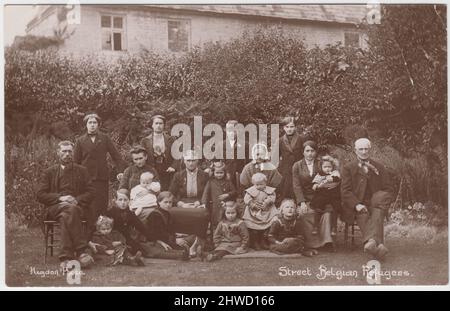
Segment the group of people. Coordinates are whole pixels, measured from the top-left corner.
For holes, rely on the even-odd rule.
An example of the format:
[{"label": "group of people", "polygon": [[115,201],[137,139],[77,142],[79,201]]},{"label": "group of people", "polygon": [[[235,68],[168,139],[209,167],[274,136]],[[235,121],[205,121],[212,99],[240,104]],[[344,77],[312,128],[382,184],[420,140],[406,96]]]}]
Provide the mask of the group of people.
[{"label": "group of people", "polygon": [[[185,260],[198,256],[207,261],[217,260],[228,254],[241,254],[252,250],[267,250],[279,254],[299,253],[308,256],[318,255],[319,250],[333,251],[338,218],[350,224],[357,222],[363,235],[364,251],[379,259],[384,258],[388,251],[383,240],[383,221],[392,199],[392,186],[389,176],[382,165],[370,158],[371,143],[366,137],[355,140],[356,161],[339,168],[339,161],[328,154],[318,157],[317,146],[311,138],[297,133],[294,118],[288,117],[282,121],[284,135],[279,138],[279,166],[274,166],[270,160],[272,151],[262,142],[250,148],[244,146],[246,153],[243,159],[236,157],[239,144],[234,127],[238,122],[233,120],[227,123],[224,150],[233,150],[233,158],[204,160],[193,150],[186,151],[181,160],[174,159],[171,154],[172,138],[164,132],[166,118],[156,114],[151,120],[152,132],[130,151],[132,164],[128,166],[109,137],[99,131],[101,119],[96,113],[85,115],[86,133],[74,142],[63,141],[58,144],[59,163],[51,167],[42,175],[37,194],[38,201],[47,206],[47,218],[59,221],[61,229],[61,247],[59,257],[61,261],[78,259],[83,267],[88,267],[105,255],[110,265],[125,264],[140,266],[144,265],[143,257],[166,258]],[[108,153],[120,173],[117,177],[120,182],[110,206],[109,201],[110,174],[107,163]],[[82,220],[87,220],[87,230],[83,230]]]}]

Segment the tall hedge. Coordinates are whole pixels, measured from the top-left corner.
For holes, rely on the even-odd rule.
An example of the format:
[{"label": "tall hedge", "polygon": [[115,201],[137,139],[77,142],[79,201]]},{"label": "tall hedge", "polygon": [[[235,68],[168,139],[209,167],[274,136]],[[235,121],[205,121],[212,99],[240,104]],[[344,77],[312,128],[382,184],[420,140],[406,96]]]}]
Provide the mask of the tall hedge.
[{"label": "tall hedge", "polygon": [[[123,149],[144,135],[150,114],[162,113],[168,116],[169,125],[180,122],[191,122],[194,115],[202,115],[205,122],[223,123],[230,118],[243,122],[275,123],[284,115],[295,115],[301,127],[309,129],[321,145],[348,143],[358,125],[363,125],[386,143],[404,152],[401,161],[414,161],[411,156],[418,151],[427,159],[416,166],[427,186],[408,187],[412,189],[427,188],[426,195],[416,199],[437,200],[443,204],[447,203],[447,106],[446,10],[444,6],[430,5],[410,5],[405,6],[382,6],[381,24],[367,27],[370,46],[368,50],[346,48],[340,45],[306,49],[302,42],[277,30],[262,30],[245,34],[227,43],[208,44],[201,49],[196,48],[182,57],[167,57],[144,52],[139,55],[125,56],[113,62],[107,62],[92,55],[81,58],[68,58],[48,49],[31,52],[15,48],[5,50],[5,84],[7,183],[7,207],[9,211],[21,210],[32,211],[36,209],[32,196],[37,179],[43,168],[54,159],[52,144],[43,140],[17,139],[17,132],[12,121],[17,114],[26,114],[37,120],[32,129],[35,133],[38,124],[54,124],[59,121],[68,122],[75,135],[84,130],[81,123],[82,115],[88,110],[96,110],[106,119],[104,125]],[[402,168],[397,173],[413,176]],[[408,178],[406,183],[414,183],[416,178]],[[27,217],[35,217],[33,212],[26,212]],[[413,199],[417,191],[410,191]]]},{"label": "tall hedge", "polygon": [[295,115],[303,127],[309,126],[321,143],[342,143],[344,130],[348,125],[364,123],[399,149],[406,151],[426,151],[427,147],[446,144],[446,103],[447,99],[445,13],[441,6],[383,6],[382,23],[368,27],[370,50],[348,49],[339,45],[307,50],[298,39],[292,38],[278,30],[264,30],[248,33],[228,43],[207,44],[202,50],[197,48],[181,58],[164,57],[148,53],[124,57],[112,64],[91,56],[80,59],[65,58],[47,50],[32,53],[16,50],[6,51],[5,91],[7,111],[26,111],[39,112],[50,121],[59,120],[71,120],[74,131],[80,131],[79,116],[88,110],[96,110],[111,119],[122,118],[137,124],[136,132],[142,131],[141,125],[150,113],[157,111],[169,115],[172,122],[191,120],[192,115],[202,115],[206,122],[223,122],[227,119],[235,118],[243,122],[258,122],[271,123],[287,114]]},{"label": "tall hedge", "polygon": [[246,35],[227,44],[211,44],[201,50],[197,49],[180,58],[166,58],[147,53],[122,58],[113,63],[97,60],[91,57],[72,59],[45,50],[34,53],[12,50],[6,52],[6,111],[26,111],[38,113],[51,123],[57,120],[70,120],[75,131],[80,129],[79,118],[85,111],[94,110],[110,119],[124,118],[140,125],[148,115],[156,111],[170,116],[171,122],[188,121],[195,115],[202,115],[205,121],[222,123],[231,118],[247,123],[252,122],[274,123],[287,114],[296,115],[300,124],[313,130],[320,142],[325,143],[342,142],[342,130],[350,124],[360,123],[364,118],[368,99],[367,78],[367,69],[371,64],[370,59],[357,50],[332,45],[322,50],[318,48],[307,50],[302,43],[275,31],[261,31]]}]

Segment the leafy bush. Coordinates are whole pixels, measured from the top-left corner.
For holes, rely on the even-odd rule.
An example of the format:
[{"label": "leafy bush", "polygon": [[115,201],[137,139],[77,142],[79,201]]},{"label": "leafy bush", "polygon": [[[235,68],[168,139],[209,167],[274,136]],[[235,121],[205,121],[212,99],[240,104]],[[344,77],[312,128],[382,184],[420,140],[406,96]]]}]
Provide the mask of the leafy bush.
[{"label": "leafy bush", "polygon": [[447,211],[441,207],[434,204],[430,202],[423,204],[419,202],[415,202],[414,204],[410,205],[402,209],[395,209],[393,213],[391,213],[390,217],[390,221],[395,224],[400,225],[404,225],[417,224],[421,225],[439,227],[443,227],[447,226]]},{"label": "leafy bush", "polygon": [[[195,115],[202,115],[205,121],[222,123],[231,118],[247,123],[272,123],[287,114],[295,115],[302,126],[310,128],[320,143],[345,143],[343,132],[348,125],[364,123],[377,128],[380,134],[402,150],[420,150],[437,144],[431,139],[435,133],[446,133],[445,105],[446,91],[446,79],[434,80],[434,84],[420,89],[436,89],[436,98],[414,95],[405,80],[411,72],[406,71],[393,50],[388,56],[379,46],[384,46],[379,34],[389,31],[380,26],[368,32],[377,44],[368,52],[338,45],[307,50],[301,41],[277,30],[261,30],[246,34],[228,43],[207,44],[203,49],[194,48],[191,52],[179,58],[165,57],[146,52],[139,55],[127,55],[113,62],[89,55],[83,58],[72,59],[51,50],[42,50],[32,53],[11,48],[6,52],[5,88],[7,117],[13,112],[41,112],[45,121],[70,120],[73,131],[80,130],[80,115],[89,110],[95,110],[113,120],[121,118],[129,122],[135,118],[138,122],[142,112],[159,112],[167,114],[172,122],[185,122]],[[436,64],[426,69],[433,75],[433,69],[440,78],[442,67]],[[417,132],[424,132],[423,140],[418,140]],[[432,102],[433,109],[428,109]]]},{"label": "leafy bush", "polygon": [[[418,153],[412,153],[407,155],[403,155],[397,150],[385,144],[384,140],[373,139],[371,153],[373,159],[383,164],[387,169],[393,180],[395,190],[397,207],[402,208],[406,208],[416,202],[423,202],[432,201],[438,204],[445,210],[447,206],[447,187],[446,176],[442,175],[441,168],[438,163],[429,160],[425,155]],[[352,161],[356,160],[356,156],[351,147],[343,148],[344,147],[329,146],[328,152],[338,158],[342,166]]]},{"label": "leafy bush", "polygon": [[448,230],[439,230],[438,228],[430,226],[416,224],[404,225],[399,225],[394,223],[390,223],[385,226],[385,235],[386,239],[409,239],[421,243],[433,244],[442,243],[447,243],[448,239]]},{"label": "leafy bush", "polygon": [[36,200],[36,193],[39,179],[45,169],[56,163],[56,151],[57,142],[54,138],[50,140],[45,137],[40,137],[34,140],[27,140],[23,139],[16,145],[6,141],[5,147],[6,165],[6,183],[5,187],[6,201],[6,217],[17,217],[27,224],[35,224],[42,220],[44,216],[45,210]]}]

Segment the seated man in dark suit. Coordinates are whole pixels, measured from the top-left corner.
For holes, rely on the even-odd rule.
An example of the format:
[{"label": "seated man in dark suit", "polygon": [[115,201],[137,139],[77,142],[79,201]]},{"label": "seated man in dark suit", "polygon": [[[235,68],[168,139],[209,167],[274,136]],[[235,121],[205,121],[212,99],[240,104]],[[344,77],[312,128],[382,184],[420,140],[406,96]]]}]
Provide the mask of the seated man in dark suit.
[{"label": "seated man in dark suit", "polygon": [[61,236],[61,248],[59,259],[64,262],[77,257],[80,262],[82,267],[86,267],[93,263],[93,259],[89,252],[87,241],[82,229],[82,215],[89,215],[88,210],[90,204],[94,197],[95,191],[86,168],[80,165],[73,163],[73,144],[69,141],[62,141],[58,145],[59,164],[54,165],[45,171],[39,183],[37,194],[38,201],[48,207],[47,214],[47,219],[52,220],[56,220],[60,222]]},{"label": "seated man in dark suit", "polygon": [[343,205],[342,214],[342,219],[347,223],[353,224],[356,218],[357,223],[360,228],[363,235],[364,251],[379,259],[383,259],[389,251],[384,244],[383,228],[384,230],[383,222],[392,200],[393,189],[390,178],[384,166],[370,158],[371,142],[365,138],[360,138],[355,143],[355,152],[357,156],[357,160],[348,164],[344,167],[342,172],[341,195]]}]

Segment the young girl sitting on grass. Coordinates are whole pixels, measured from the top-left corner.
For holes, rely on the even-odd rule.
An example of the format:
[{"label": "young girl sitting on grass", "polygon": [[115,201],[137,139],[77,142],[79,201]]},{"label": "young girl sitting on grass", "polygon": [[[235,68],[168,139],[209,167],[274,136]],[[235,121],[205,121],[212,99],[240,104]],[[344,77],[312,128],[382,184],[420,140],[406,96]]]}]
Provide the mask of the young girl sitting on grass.
[{"label": "young girl sitting on grass", "polygon": [[304,246],[303,229],[299,220],[297,220],[296,213],[296,203],[291,199],[284,199],[280,206],[280,213],[272,224],[269,233],[268,237],[270,244],[270,251],[279,254],[292,254],[299,253],[309,257],[310,257],[319,253],[315,250],[305,250]]},{"label": "young girl sitting on grass", "polygon": [[243,220],[237,217],[237,206],[235,201],[228,201],[224,203],[224,210],[223,219],[217,226],[213,238],[215,249],[207,255],[207,261],[213,261],[219,259],[228,254],[242,254],[247,252],[247,246],[249,237],[247,229]]},{"label": "young girl sitting on grass", "polygon": [[126,244],[126,239],[120,232],[113,230],[113,219],[100,215],[96,223],[96,229],[90,242],[89,245],[95,254],[104,254],[112,257],[112,261],[108,264],[114,266],[120,264],[136,266],[143,266],[145,265],[142,259],[142,253],[138,250],[133,257],[130,253]]}]

